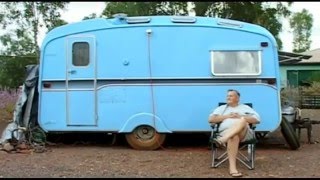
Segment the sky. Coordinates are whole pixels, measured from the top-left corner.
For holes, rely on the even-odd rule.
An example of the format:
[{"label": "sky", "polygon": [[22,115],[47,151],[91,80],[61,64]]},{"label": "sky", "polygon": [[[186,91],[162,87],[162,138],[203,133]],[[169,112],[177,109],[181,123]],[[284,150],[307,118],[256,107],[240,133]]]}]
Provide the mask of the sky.
[{"label": "sky", "polygon": [[[315,49],[320,48],[320,2],[293,2],[292,8],[291,6],[290,9],[293,12],[301,12],[303,8],[304,9],[308,10],[311,15],[312,13],[313,18],[313,22],[312,33],[310,38],[312,41],[311,45],[310,50],[314,50]],[[283,46],[283,50],[286,51],[291,52],[292,50],[293,44],[292,46],[293,37],[291,28],[290,28],[288,20],[287,20],[283,22],[283,29],[281,33],[280,34],[280,39],[282,40]]]},{"label": "sky", "polygon": [[[105,7],[105,2],[70,2],[67,6],[65,11],[62,12],[62,19],[70,23],[81,21],[84,17],[89,15],[93,13],[100,15]],[[320,48],[320,12],[319,14],[320,8],[320,2],[294,2],[290,9],[293,12],[300,12],[304,8],[308,10],[313,16],[313,25],[311,39],[312,41],[310,51],[315,49]],[[283,43],[283,51],[292,52],[292,46],[293,36],[289,24],[288,20],[283,20],[283,29],[280,34],[280,38]],[[39,43],[41,43],[45,35],[45,31],[41,31],[39,35]]]}]

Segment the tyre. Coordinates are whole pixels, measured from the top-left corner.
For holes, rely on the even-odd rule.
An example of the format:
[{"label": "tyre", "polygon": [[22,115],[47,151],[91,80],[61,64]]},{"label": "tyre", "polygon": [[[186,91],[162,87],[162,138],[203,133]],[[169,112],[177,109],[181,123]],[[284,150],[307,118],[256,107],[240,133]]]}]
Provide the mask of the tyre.
[{"label": "tyre", "polygon": [[282,134],[284,137],[286,141],[292,150],[296,150],[300,147],[300,143],[292,126],[285,117],[282,117],[281,126],[281,130]]},{"label": "tyre", "polygon": [[155,150],[161,147],[165,140],[166,136],[166,134],[162,134],[157,132],[156,131],[153,127],[145,125],[135,128],[134,131],[132,133],[126,134],[125,135],[126,140],[130,146],[134,149],[141,150]]}]

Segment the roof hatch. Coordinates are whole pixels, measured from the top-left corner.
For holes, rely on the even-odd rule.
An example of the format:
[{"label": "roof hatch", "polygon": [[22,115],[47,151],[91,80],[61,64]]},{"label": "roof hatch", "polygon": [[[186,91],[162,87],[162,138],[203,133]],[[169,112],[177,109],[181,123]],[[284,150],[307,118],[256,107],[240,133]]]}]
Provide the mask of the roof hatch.
[{"label": "roof hatch", "polygon": [[151,18],[150,17],[128,17],[127,16],[126,21],[128,24],[145,23],[149,23],[151,20]]},{"label": "roof hatch", "polygon": [[194,23],[196,22],[196,18],[195,17],[183,16],[179,16],[171,18],[171,21],[175,23]]}]

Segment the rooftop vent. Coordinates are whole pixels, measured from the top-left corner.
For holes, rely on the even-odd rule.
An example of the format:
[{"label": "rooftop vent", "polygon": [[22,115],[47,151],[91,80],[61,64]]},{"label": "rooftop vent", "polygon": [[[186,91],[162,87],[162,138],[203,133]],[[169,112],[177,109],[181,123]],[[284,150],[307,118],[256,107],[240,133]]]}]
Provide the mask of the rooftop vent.
[{"label": "rooftop vent", "polygon": [[112,17],[117,18],[120,20],[122,20],[126,19],[127,15],[127,14],[122,13],[119,13],[112,15]]},{"label": "rooftop vent", "polygon": [[227,20],[218,20],[217,23],[219,25],[227,26],[236,27],[242,28],[243,26],[244,25],[240,23],[235,21]]},{"label": "rooftop vent", "polygon": [[196,22],[196,18],[194,17],[182,16],[180,17],[175,17],[171,18],[171,21],[175,23],[194,23]]},{"label": "rooftop vent", "polygon": [[150,17],[129,17],[127,18],[126,19],[126,20],[128,24],[143,23],[148,23],[152,20],[151,19]]}]

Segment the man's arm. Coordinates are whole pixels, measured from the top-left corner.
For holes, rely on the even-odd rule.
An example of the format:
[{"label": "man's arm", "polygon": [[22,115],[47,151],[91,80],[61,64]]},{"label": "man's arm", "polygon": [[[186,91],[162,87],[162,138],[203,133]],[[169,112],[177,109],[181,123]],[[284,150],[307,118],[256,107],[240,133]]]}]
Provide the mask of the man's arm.
[{"label": "man's arm", "polygon": [[248,106],[246,112],[247,113],[249,114],[247,115],[242,116],[248,123],[253,124],[259,124],[260,122],[260,117],[258,113],[252,108]]},{"label": "man's arm", "polygon": [[226,119],[229,118],[237,118],[241,119],[242,118],[247,121],[247,122],[251,124],[255,124],[259,123],[258,119],[254,116],[246,115],[242,116],[237,113],[229,113],[231,114],[223,115],[216,115],[214,114],[209,116],[209,123],[217,123],[221,122]]},{"label": "man's arm", "polygon": [[244,118],[242,119],[246,120],[246,122],[248,122],[250,124],[258,124],[259,122],[256,118],[256,117],[248,115],[243,116],[240,118]]},{"label": "man's arm", "polygon": [[226,108],[226,105],[224,105],[217,107],[209,116],[208,121],[210,124],[213,123],[219,123],[223,121],[224,119],[228,118],[228,115],[223,115]]},{"label": "man's arm", "polygon": [[209,120],[209,123],[219,123],[226,119],[231,117],[229,113],[229,115],[224,115],[210,114],[209,118],[208,122]]}]

